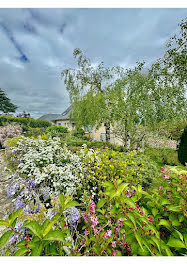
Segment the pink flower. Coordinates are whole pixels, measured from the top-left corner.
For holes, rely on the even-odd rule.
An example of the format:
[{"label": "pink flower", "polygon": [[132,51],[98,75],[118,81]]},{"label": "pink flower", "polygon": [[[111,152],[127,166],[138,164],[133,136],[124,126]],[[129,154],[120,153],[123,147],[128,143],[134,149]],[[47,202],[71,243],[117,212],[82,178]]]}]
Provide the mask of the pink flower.
[{"label": "pink flower", "polygon": [[112,254],[112,256],[115,256],[117,252],[117,250],[114,250]]},{"label": "pink flower", "polygon": [[170,176],[168,175],[163,175],[162,178],[169,179],[170,179]]},{"label": "pink flower", "polygon": [[84,234],[86,236],[90,233],[86,230],[88,229],[85,229]]},{"label": "pink flower", "polygon": [[96,206],[93,200],[90,201],[91,207],[90,205],[90,210],[94,215],[95,211],[95,208]]},{"label": "pink flower", "polygon": [[82,214],[84,218],[86,223],[89,221],[89,217],[84,213],[86,212],[82,212]]},{"label": "pink flower", "polygon": [[161,170],[162,173],[165,173],[166,169],[165,167],[162,167]]},{"label": "pink flower", "polygon": [[112,236],[112,232],[109,228],[109,230],[107,230],[105,234],[104,233],[103,238],[107,237],[111,237]]},{"label": "pink flower", "polygon": [[157,189],[162,190],[163,190],[163,186],[161,186]]},{"label": "pink flower", "polygon": [[130,191],[131,190],[127,190],[125,193],[127,197],[131,197],[132,195]]},{"label": "pink flower", "polygon": [[116,242],[115,241],[111,241],[112,245],[112,247],[116,248],[114,247],[116,247]]},{"label": "pink flower", "polygon": [[97,217],[91,216],[92,225],[93,227],[98,224],[98,220]]},{"label": "pink flower", "polygon": [[110,216],[106,214],[103,216],[106,217],[106,218]]},{"label": "pink flower", "polygon": [[168,186],[171,182],[167,182]]},{"label": "pink flower", "polygon": [[85,239],[81,240],[80,244],[82,247],[85,243],[85,240],[83,240]]},{"label": "pink flower", "polygon": [[110,209],[112,209],[112,204],[110,204]]}]

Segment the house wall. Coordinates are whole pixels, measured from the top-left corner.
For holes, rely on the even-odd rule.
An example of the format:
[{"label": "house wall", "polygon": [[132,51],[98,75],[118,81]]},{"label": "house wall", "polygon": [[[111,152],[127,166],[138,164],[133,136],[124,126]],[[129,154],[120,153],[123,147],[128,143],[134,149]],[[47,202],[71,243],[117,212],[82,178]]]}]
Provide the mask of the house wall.
[{"label": "house wall", "polygon": [[71,131],[75,129],[75,124],[73,123],[69,120],[57,120],[59,121],[55,121],[55,125],[60,125],[64,127],[67,127],[69,131]]},{"label": "house wall", "polygon": [[[89,138],[95,141],[105,141],[106,139],[106,130],[104,124],[104,122],[97,130],[95,126],[91,131],[92,132],[86,132],[85,135]],[[55,125],[60,125],[68,128],[69,131],[71,131],[75,129],[75,124],[73,123],[69,120],[57,120],[59,121],[55,121]],[[110,136],[110,143],[111,143],[115,145],[123,145],[123,142],[121,140],[117,138],[111,133]]]}]

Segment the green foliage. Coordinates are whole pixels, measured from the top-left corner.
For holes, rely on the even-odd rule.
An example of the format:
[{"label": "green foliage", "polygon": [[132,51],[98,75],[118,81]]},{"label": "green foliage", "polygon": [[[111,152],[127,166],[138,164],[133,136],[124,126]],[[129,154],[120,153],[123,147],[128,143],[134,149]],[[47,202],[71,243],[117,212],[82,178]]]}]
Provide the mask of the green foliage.
[{"label": "green foliage", "polygon": [[185,165],[186,162],[187,164],[187,126],[184,130],[184,131],[181,137],[179,146],[178,151],[178,158],[181,163],[181,164]]},{"label": "green foliage", "polygon": [[3,126],[7,123],[16,123],[22,125],[26,132],[28,129],[28,127],[33,128],[45,128],[50,126],[51,124],[51,123],[45,120],[39,119],[35,120],[34,118],[15,117],[11,116],[7,117],[8,116],[0,116],[0,125]]},{"label": "green foliage", "polygon": [[173,149],[159,148],[147,147],[145,151],[145,155],[149,156],[151,159],[152,160],[156,162],[156,163],[160,165],[164,165],[164,164],[173,166],[180,165],[180,162],[178,160],[177,151]]},{"label": "green foliage", "polygon": [[[69,230],[65,224],[65,210],[72,206],[78,206],[79,204],[75,201],[71,201],[71,197],[64,197],[61,193],[60,198],[60,213],[55,214],[51,220],[47,219],[44,222],[43,219],[32,221],[34,220],[27,220],[22,209],[16,211],[8,217],[8,221],[0,220],[0,225],[4,225],[12,229],[3,234],[0,239],[0,247],[4,246],[7,243],[11,236],[17,234],[18,238],[22,237],[22,240],[15,246],[18,248],[14,255],[15,256],[61,256],[68,255],[64,247],[73,245],[69,241],[68,243],[67,239],[70,234]],[[20,218],[24,218],[24,222],[23,227],[28,229],[29,235],[16,230],[15,225]]]},{"label": "green foliage", "polygon": [[4,91],[0,88],[0,111],[4,112],[2,113],[15,112],[18,107],[12,103],[11,102],[11,101],[7,96]]},{"label": "green foliage", "polygon": [[85,131],[83,129],[79,128],[80,129],[76,129],[72,131],[71,130],[71,135],[77,137],[78,138],[85,139],[84,135],[85,133]]},{"label": "green foliage", "polygon": [[56,126],[55,125],[48,127],[46,130],[47,134],[48,134],[53,137],[64,137],[68,132],[68,128],[66,127],[60,126]]},{"label": "green foliage", "polygon": [[187,171],[181,171],[171,168],[170,171],[164,168],[162,170],[165,182],[159,189],[154,191],[150,194],[142,190],[141,186],[133,187],[135,190],[134,194],[129,197],[129,185],[120,180],[112,182],[104,182],[103,185],[105,188],[104,192],[100,195],[101,198],[96,206],[93,201],[89,201],[89,197],[83,199],[83,207],[84,211],[82,214],[84,218],[84,227],[86,234],[83,240],[81,235],[78,241],[77,249],[81,249],[81,255],[97,256],[114,255],[118,255],[128,256],[178,256],[186,254],[187,244],[185,239],[187,230],[186,227],[187,222],[186,217],[185,207],[186,194],[185,190],[187,182]]},{"label": "green foliage", "polygon": [[26,130],[24,136],[29,137],[33,137],[37,138],[37,137],[45,134],[46,132],[46,128],[42,127],[33,128],[29,127],[28,126],[27,132]]}]

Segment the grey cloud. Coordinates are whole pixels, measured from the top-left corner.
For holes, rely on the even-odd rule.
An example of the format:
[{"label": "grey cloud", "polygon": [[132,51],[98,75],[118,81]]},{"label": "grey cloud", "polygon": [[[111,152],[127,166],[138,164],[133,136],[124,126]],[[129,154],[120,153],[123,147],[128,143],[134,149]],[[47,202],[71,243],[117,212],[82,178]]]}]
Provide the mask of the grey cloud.
[{"label": "grey cloud", "polygon": [[[69,104],[69,98],[61,78],[61,71],[68,67],[75,67],[75,63],[72,55],[74,48],[80,48],[95,64],[100,61],[104,61],[106,65],[121,65],[125,67],[131,67],[138,61],[146,60],[147,67],[164,53],[166,43],[172,35],[176,33],[178,29],[178,24],[187,14],[186,9],[75,9],[71,9],[0,9],[0,22],[6,26],[14,38],[14,45],[1,28],[0,33],[0,87],[5,90],[14,103],[19,106],[19,111],[29,111],[35,118],[47,113],[62,113]],[[24,63],[24,56],[29,59],[29,63]]]}]

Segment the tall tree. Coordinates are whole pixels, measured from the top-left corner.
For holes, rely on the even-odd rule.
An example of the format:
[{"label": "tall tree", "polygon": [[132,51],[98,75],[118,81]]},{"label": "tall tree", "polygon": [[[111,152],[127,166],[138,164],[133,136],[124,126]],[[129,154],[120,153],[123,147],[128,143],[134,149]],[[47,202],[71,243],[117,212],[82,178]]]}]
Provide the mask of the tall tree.
[{"label": "tall tree", "polygon": [[139,141],[143,140],[148,131],[154,131],[159,123],[165,120],[171,120],[186,112],[185,105],[185,99],[184,88],[170,83],[157,81],[152,72],[153,71],[145,72],[143,67],[145,63],[139,63],[132,69],[124,69],[118,66],[111,68],[105,68],[102,63],[94,68],[88,59],[84,57],[80,50],[75,50],[74,56],[78,58],[78,69],[65,69],[62,74],[65,78],[65,83],[70,95],[73,108],[72,116],[78,125],[85,126],[90,124],[99,126],[103,121],[106,125],[106,133],[108,128],[117,137],[121,138],[127,150],[132,149]]},{"label": "tall tree", "polygon": [[11,101],[7,96],[4,91],[0,88],[0,111],[4,112],[2,113],[15,112],[17,108],[17,106],[12,103],[11,102]]}]

